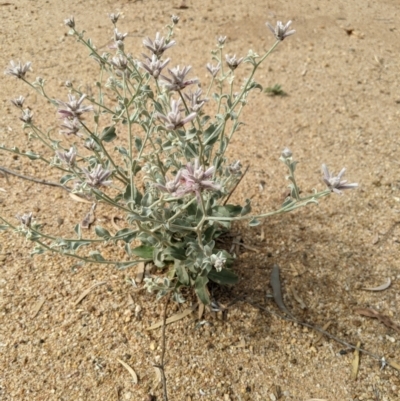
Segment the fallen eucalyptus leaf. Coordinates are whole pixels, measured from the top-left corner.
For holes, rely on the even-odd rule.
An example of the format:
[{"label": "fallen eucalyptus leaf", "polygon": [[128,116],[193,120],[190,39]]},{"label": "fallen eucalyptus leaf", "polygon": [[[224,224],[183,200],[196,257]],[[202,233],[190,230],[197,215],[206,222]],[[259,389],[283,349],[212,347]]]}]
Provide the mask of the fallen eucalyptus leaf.
[{"label": "fallen eucalyptus leaf", "polygon": [[389,277],[387,281],[387,282],[379,286],[371,288],[362,288],[362,290],[369,291],[374,291],[376,292],[385,290],[390,287],[391,283],[391,279]]},{"label": "fallen eucalyptus leaf", "polygon": [[136,372],[127,364],[123,361],[119,359],[116,360],[129,372],[132,377],[134,384],[138,384],[138,378]]},{"label": "fallen eucalyptus leaf", "polygon": [[35,318],[41,309],[46,300],[46,298],[45,297],[41,297],[38,301],[34,308],[34,310],[32,314],[32,318]]},{"label": "fallen eucalyptus leaf", "polygon": [[92,202],[79,196],[78,195],[73,193],[69,193],[69,196],[74,200],[78,202],[90,204],[92,204]]},{"label": "fallen eucalyptus leaf", "polygon": [[[198,304],[196,304],[191,307],[186,309],[182,312],[176,314],[166,319],[165,325],[166,324],[167,325],[182,319],[187,316],[191,314],[198,306]],[[147,330],[153,330],[162,326],[163,325],[163,321],[161,321],[147,328]]]},{"label": "fallen eucalyptus leaf", "polygon": [[352,363],[352,367],[351,378],[352,380],[356,380],[357,378],[359,369],[360,353],[359,349],[361,345],[361,342],[358,342],[355,350],[354,351],[354,357]]},{"label": "fallen eucalyptus leaf", "polygon": [[291,290],[291,291],[295,299],[299,304],[301,309],[306,309],[307,307],[306,305],[299,295],[294,287],[292,285]]},{"label": "fallen eucalyptus leaf", "polygon": [[106,284],[106,283],[104,280],[103,282],[99,282],[94,284],[90,287],[85,290],[75,302],[75,306],[79,304],[95,287]]},{"label": "fallen eucalyptus leaf", "polygon": [[[321,340],[324,334],[321,332],[319,332],[319,333],[316,340],[315,339],[314,345],[317,345]],[[324,325],[322,329],[325,331],[328,329],[331,324],[331,321],[328,322]]]},{"label": "fallen eucalyptus leaf", "polygon": [[284,304],[282,296],[282,293],[280,280],[279,273],[280,275],[280,270],[279,266],[275,264],[273,267],[270,280],[273,292],[273,297],[275,302],[281,311],[289,315],[291,315],[290,313]]},{"label": "fallen eucalyptus leaf", "polygon": [[392,322],[390,318],[387,316],[383,315],[376,311],[372,309],[366,308],[359,308],[354,310],[354,312],[363,316],[365,316],[378,319],[378,320],[386,326],[393,329],[399,333],[400,333],[400,326],[399,326]]},{"label": "fallen eucalyptus leaf", "polygon": [[156,388],[160,383],[162,383],[162,378],[161,369],[159,367],[155,366],[154,365],[155,377],[156,375],[154,384]]}]

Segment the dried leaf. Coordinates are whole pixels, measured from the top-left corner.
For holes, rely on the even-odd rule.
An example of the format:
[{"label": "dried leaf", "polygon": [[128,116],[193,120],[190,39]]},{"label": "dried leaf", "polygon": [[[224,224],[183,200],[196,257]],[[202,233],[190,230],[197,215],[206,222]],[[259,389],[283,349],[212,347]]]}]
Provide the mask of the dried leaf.
[{"label": "dried leaf", "polygon": [[359,349],[361,345],[361,342],[358,342],[355,350],[354,351],[354,357],[352,362],[352,366],[351,379],[356,381],[358,373],[359,369],[360,353]]},{"label": "dried leaf", "polygon": [[79,196],[78,195],[73,193],[69,193],[69,196],[75,201],[83,203],[92,204],[92,202]]},{"label": "dried leaf", "polygon": [[131,374],[134,384],[138,384],[138,378],[136,372],[127,364],[123,361],[119,359],[116,360]]},{"label": "dried leaf", "polygon": [[394,361],[386,361],[388,365],[398,370],[399,372],[400,370],[400,364]]},{"label": "dried leaf", "polygon": [[232,241],[232,243],[238,246],[240,246],[248,250],[258,253],[260,253],[260,250],[254,247],[252,247],[241,242],[236,241]]},{"label": "dried leaf", "polygon": [[201,302],[199,302],[198,316],[198,320],[201,320],[202,317],[205,309],[205,305]]},{"label": "dried leaf", "polygon": [[[314,345],[317,345],[321,340],[324,334],[321,332],[319,332],[319,333],[316,340],[315,339]],[[322,329],[325,331],[328,329],[332,322],[328,321],[330,322],[328,322],[324,325]]]},{"label": "dried leaf", "polygon": [[155,386],[156,386],[161,383],[162,383],[162,376],[161,369],[158,367],[154,366],[155,376],[156,376],[155,379]]},{"label": "dried leaf", "polygon": [[[166,325],[177,321],[180,320],[189,315],[198,307],[198,304],[195,304],[195,305],[191,307],[186,309],[182,312],[176,314],[166,319]],[[147,328],[147,330],[153,330],[162,326],[163,324],[163,320]]]},{"label": "dried leaf", "polygon": [[99,282],[94,284],[90,287],[85,290],[75,302],[75,306],[79,304],[95,287],[106,284],[106,283],[104,280],[103,282]]},{"label": "dried leaf", "polygon": [[35,306],[32,314],[32,318],[35,318],[41,309],[46,300],[46,298],[45,297],[41,297],[38,301]]},{"label": "dried leaf", "polygon": [[93,203],[93,204],[90,210],[86,215],[84,219],[82,220],[81,224],[81,228],[89,229],[91,224],[95,221],[95,216],[94,212],[96,208],[96,203]]},{"label": "dried leaf", "polygon": [[281,287],[280,278],[279,276],[280,270],[279,266],[275,264],[273,267],[270,280],[273,292],[273,297],[275,302],[281,311],[290,315],[290,313],[286,307],[283,302]]},{"label": "dried leaf", "polygon": [[5,192],[7,192],[5,189],[1,188],[0,187],[0,191]]},{"label": "dried leaf", "polygon": [[391,283],[391,279],[389,277],[387,281],[387,282],[377,287],[369,288],[362,288],[362,290],[371,291],[381,291],[385,290],[390,287]]},{"label": "dried leaf", "polygon": [[145,264],[144,262],[140,262],[137,264],[136,271],[135,282],[138,284],[142,283],[144,275],[145,268]]},{"label": "dried leaf", "polygon": [[400,333],[400,326],[399,326],[392,322],[390,318],[387,316],[383,315],[376,311],[372,309],[367,308],[363,309],[364,308],[359,308],[354,310],[354,312],[360,315],[378,319],[378,320],[386,326]]},{"label": "dried leaf", "polygon": [[111,218],[111,222],[113,227],[118,231],[122,230],[121,229],[121,227],[120,227],[116,224],[116,220],[121,220],[121,218],[115,215],[114,214]]},{"label": "dried leaf", "polygon": [[306,309],[307,307],[304,302],[299,295],[294,287],[292,285],[291,290],[291,291],[295,299],[299,304],[301,309]]}]

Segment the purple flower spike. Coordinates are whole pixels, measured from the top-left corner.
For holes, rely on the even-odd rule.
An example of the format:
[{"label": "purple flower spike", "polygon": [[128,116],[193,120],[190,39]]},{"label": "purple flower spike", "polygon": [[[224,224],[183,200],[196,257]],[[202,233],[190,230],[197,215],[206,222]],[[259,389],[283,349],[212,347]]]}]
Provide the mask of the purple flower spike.
[{"label": "purple flower spike", "polygon": [[182,118],[181,112],[179,108],[181,101],[180,99],[177,101],[171,99],[171,110],[166,116],[160,113],[156,113],[157,118],[163,121],[166,129],[172,131],[182,127],[187,123],[195,119],[197,114],[194,112],[190,113],[187,117]]},{"label": "purple flower spike", "polygon": [[175,194],[182,182],[181,180],[182,172],[183,171],[179,170],[174,179],[171,179],[164,185],[158,183],[154,184],[154,186],[163,192],[166,192],[171,194]]},{"label": "purple flower spike", "polygon": [[202,92],[202,91],[199,87],[195,92],[191,92],[188,94],[184,93],[185,98],[190,102],[189,106],[190,110],[194,112],[198,112],[209,99],[208,98],[200,99]]},{"label": "purple flower spike", "polygon": [[275,27],[274,27],[269,23],[267,22],[266,24],[271,31],[274,35],[276,39],[281,41],[285,39],[287,37],[294,34],[297,31],[293,30],[289,30],[292,21],[288,21],[285,26],[281,21],[278,21]]},{"label": "purple flower spike", "polygon": [[93,106],[83,106],[81,105],[83,101],[87,95],[83,94],[77,101],[75,96],[68,94],[69,102],[65,102],[58,100],[57,103],[61,106],[58,110],[58,113],[64,118],[71,118],[71,119],[75,118],[79,119],[83,113],[88,112],[93,110]]},{"label": "purple flower spike", "polygon": [[77,118],[69,119],[66,118],[61,125],[62,130],[60,130],[60,133],[68,136],[71,135],[76,135],[81,136],[78,133],[81,127],[81,124]]},{"label": "purple flower spike", "polygon": [[177,43],[173,40],[167,43],[165,43],[165,41],[164,37],[160,37],[160,33],[158,32],[157,31],[155,40],[153,41],[149,38],[145,38],[143,41],[144,46],[149,49],[152,53],[158,57],[162,55],[164,51],[173,46]]},{"label": "purple flower spike", "polygon": [[68,152],[66,152],[56,151],[56,155],[59,160],[60,160],[68,166],[72,166],[75,165],[77,155],[75,150],[72,146]]},{"label": "purple flower spike", "polygon": [[243,58],[236,59],[236,55],[232,56],[226,55],[226,62],[229,68],[233,71],[240,65],[243,60]]},{"label": "purple flower spike", "polygon": [[324,163],[322,166],[322,170],[324,175],[323,180],[327,186],[331,191],[336,193],[340,195],[343,194],[341,190],[352,189],[359,187],[357,183],[348,184],[346,180],[341,181],[342,178],[346,170],[344,167],[337,176],[335,176],[329,172],[328,168]]},{"label": "purple flower spike", "polygon": [[195,193],[197,198],[200,199],[201,193],[203,190],[217,191],[221,189],[221,185],[218,184],[211,180],[212,177],[215,170],[214,166],[209,167],[205,172],[203,166],[199,166],[199,160],[195,158],[194,165],[189,162],[186,166],[183,170],[182,168],[181,179],[185,185],[176,191],[176,196],[183,196],[189,193]]},{"label": "purple flower spike", "polygon": [[142,63],[139,65],[157,80],[163,68],[169,63],[170,59],[168,57],[165,61],[161,61],[157,56],[153,54],[151,58],[151,60],[148,56],[144,56],[146,57],[146,62]]},{"label": "purple flower spike", "polygon": [[16,217],[21,223],[24,226],[28,228],[29,227],[30,227],[33,217],[33,213],[31,211],[30,213],[26,213],[21,216],[22,215],[17,214]]},{"label": "purple flower spike", "polygon": [[26,73],[31,70],[31,62],[27,62],[26,64],[22,65],[20,61],[17,63],[12,60],[11,62],[10,60],[10,67],[5,70],[5,74],[14,76],[20,79],[25,77]]},{"label": "purple flower spike", "polygon": [[179,91],[192,84],[199,83],[199,81],[197,78],[186,80],[186,76],[189,72],[191,70],[191,66],[186,66],[181,69],[178,66],[172,69],[168,69],[168,71],[171,76],[171,78],[161,75],[163,81],[163,85],[170,91]]},{"label": "purple flower spike", "polygon": [[105,186],[109,186],[112,182],[111,180],[107,180],[107,179],[112,173],[108,170],[103,169],[101,165],[98,164],[93,171],[89,172],[86,168],[83,168],[82,170],[86,176],[86,181],[88,185],[92,187]]}]

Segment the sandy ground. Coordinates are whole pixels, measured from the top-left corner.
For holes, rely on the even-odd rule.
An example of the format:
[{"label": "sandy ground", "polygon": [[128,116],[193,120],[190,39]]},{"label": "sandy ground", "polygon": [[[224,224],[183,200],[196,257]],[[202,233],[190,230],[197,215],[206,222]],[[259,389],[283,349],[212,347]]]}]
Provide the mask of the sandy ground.
[{"label": "sandy ground", "polygon": [[[329,332],[351,343],[361,342],[363,347],[378,356],[400,361],[400,330],[355,313],[355,308],[372,308],[400,325],[400,214],[399,134],[400,94],[400,13],[397,0],[365,1],[253,1],[201,1],[76,1],[13,0],[1,3],[1,65],[5,69],[11,59],[33,62],[32,80],[39,75],[47,80],[49,93],[56,98],[67,97],[63,84],[67,79],[91,89],[96,78],[96,64],[87,57],[87,51],[66,35],[63,19],[73,14],[79,27],[86,30],[98,47],[106,49],[113,32],[107,13],[121,11],[120,32],[129,32],[125,46],[135,55],[142,53],[142,39],[164,29],[172,13],[181,17],[175,36],[178,45],[169,52],[173,65],[192,65],[194,74],[207,82],[206,66],[218,35],[228,36],[226,51],[243,57],[250,48],[262,54],[274,41],[264,22],[292,19],[297,33],[283,42],[256,76],[264,87],[281,84],[288,97],[253,94],[244,112],[245,125],[234,139],[229,153],[250,167],[233,200],[239,203],[252,196],[255,211],[278,208],[287,184],[284,170],[278,158],[283,147],[290,147],[299,163],[297,176],[304,191],[322,187],[320,164],[325,163],[336,172],[346,166],[348,180],[361,184],[358,190],[323,199],[320,205],[266,221],[256,229],[237,224],[234,229],[248,248],[242,247],[234,268],[242,279],[234,289],[216,294],[222,303],[243,297],[229,308],[226,320],[207,312],[199,326],[192,316],[167,327],[167,381],[170,400],[267,401],[271,400],[390,401],[400,399],[400,373],[363,354],[357,381],[351,378],[352,353],[339,353],[346,347],[324,337],[316,344],[317,333],[258,310],[247,301],[255,302],[270,311],[279,312],[270,297],[269,277],[273,263],[280,264],[286,306],[301,319],[322,326],[330,322]],[[163,400],[154,369],[161,355],[161,330],[145,330],[162,317],[163,305],[150,294],[135,291],[128,279],[135,275],[134,269],[120,271],[100,266],[78,266],[75,261],[48,255],[30,258],[31,244],[9,231],[0,235],[0,400]],[[15,214],[32,211],[49,231],[71,236],[74,225],[86,214],[88,206],[73,202],[64,191],[0,175],[0,215],[14,221]],[[10,99],[25,95],[39,125],[57,130],[56,112],[17,79],[1,75],[0,143],[28,150],[35,145],[29,143]],[[0,165],[24,174],[55,180],[58,174],[43,169],[43,165],[0,152]],[[391,278],[391,288],[376,293],[361,290],[365,287],[376,287]],[[135,369],[139,379],[137,385],[118,359]],[[97,215],[98,222],[109,222],[107,211],[100,208]],[[76,302],[84,290],[101,281],[80,303]],[[236,75],[241,79],[250,70],[242,65]],[[109,247],[105,251],[116,257],[122,250]],[[173,305],[168,312],[169,316],[180,309]],[[302,309],[294,294],[307,306]]]}]

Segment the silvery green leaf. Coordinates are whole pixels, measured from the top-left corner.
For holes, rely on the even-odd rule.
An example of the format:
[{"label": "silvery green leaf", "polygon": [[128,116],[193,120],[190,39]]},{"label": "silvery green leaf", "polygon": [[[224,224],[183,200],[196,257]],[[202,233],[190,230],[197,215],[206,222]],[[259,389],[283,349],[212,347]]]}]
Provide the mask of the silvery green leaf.
[{"label": "silvery green leaf", "polygon": [[164,267],[164,259],[162,249],[158,248],[154,248],[152,256],[153,261],[156,266],[160,268]]},{"label": "silvery green leaf", "polygon": [[125,269],[133,266],[140,262],[140,260],[136,260],[138,261],[130,261],[117,263],[116,266],[117,269]]},{"label": "silvery green leaf", "polygon": [[243,205],[240,215],[243,216],[251,212],[251,203],[250,199],[246,199],[246,201],[245,201],[246,203],[244,207]]},{"label": "silvery green leaf", "polygon": [[294,198],[288,197],[287,197],[284,202],[283,201],[282,207],[286,207],[290,205],[290,204],[294,204],[296,202],[292,199]]},{"label": "silvery green leaf", "polygon": [[89,253],[89,256],[93,258],[95,260],[101,262],[106,260],[102,257],[102,256],[99,251],[95,250],[97,251],[93,251]]},{"label": "silvery green leaf", "polygon": [[298,161],[293,161],[290,163],[290,167],[293,174],[294,173],[297,165],[298,163]]},{"label": "silvery green leaf", "polygon": [[138,152],[142,151],[141,150],[143,145],[142,140],[140,137],[135,137],[134,140],[135,146]]},{"label": "silvery green leaf", "polygon": [[250,227],[254,227],[259,225],[260,223],[260,221],[254,218],[250,220],[249,225]]},{"label": "silvery green leaf", "polygon": [[122,147],[115,147],[116,150],[121,154],[126,157],[129,157],[129,154],[126,148],[121,146]]},{"label": "silvery green leaf", "polygon": [[187,287],[190,283],[190,281],[189,276],[185,267],[182,263],[177,260],[175,260],[175,264],[174,265],[176,274],[179,281],[182,285],[187,285]]},{"label": "silvery green leaf", "polygon": [[0,231],[5,231],[10,227],[8,225],[0,225]]},{"label": "silvery green leaf", "polygon": [[195,281],[195,291],[201,301],[204,305],[208,305],[210,302],[208,291],[206,286],[208,282],[209,281],[207,277],[198,276]]},{"label": "silvery green leaf", "polygon": [[129,257],[133,256],[132,255],[131,248],[129,243],[126,243],[124,247],[125,250]]},{"label": "silvery green leaf", "polygon": [[24,154],[31,160],[36,160],[41,158],[41,156],[40,155],[35,153],[31,151],[28,151]]},{"label": "silvery green leaf", "polygon": [[204,252],[206,256],[211,256],[212,254],[212,250],[214,249],[215,245],[215,241],[211,240],[208,244],[204,245]]},{"label": "silvery green leaf", "polygon": [[111,236],[111,235],[108,230],[107,230],[100,226],[95,226],[95,231],[96,235],[105,239],[109,239]]},{"label": "silvery green leaf", "polygon": [[204,126],[211,118],[210,116],[206,115],[202,117],[201,120],[201,126]]},{"label": "silvery green leaf", "polygon": [[81,228],[80,224],[77,224],[74,229],[74,230],[78,236],[79,239],[81,239],[82,235]]},{"label": "silvery green leaf", "polygon": [[214,269],[211,270],[208,274],[208,278],[212,281],[217,283],[221,285],[231,285],[236,284],[239,280],[237,275],[230,269],[224,268],[222,268],[222,270],[218,272]]},{"label": "silvery green leaf", "polygon": [[185,303],[186,300],[185,299],[182,295],[183,294],[177,293],[179,292],[174,292],[173,295],[173,300],[178,303],[183,304],[181,303]]},{"label": "silvery green leaf", "polygon": [[214,225],[207,227],[203,234],[204,236],[204,241],[209,242],[214,238],[215,238],[215,234],[217,230],[216,229]]},{"label": "silvery green leaf", "polygon": [[33,256],[34,255],[39,255],[45,253],[45,249],[39,246],[36,246],[32,252],[29,254]]},{"label": "silvery green leaf", "polygon": [[102,132],[100,136],[100,139],[105,142],[111,142],[117,137],[116,132],[115,126],[108,126],[110,127],[106,127]]},{"label": "silvery green leaf", "polygon": [[67,183],[69,181],[75,178],[75,176],[70,174],[68,174],[61,177],[60,182],[63,185]]},{"label": "silvery green leaf", "polygon": [[132,240],[136,238],[137,233],[128,228],[125,228],[120,230],[116,233],[114,238],[117,237],[122,240],[126,243],[130,243]]},{"label": "silvery green leaf", "polygon": [[147,207],[151,206],[153,204],[154,200],[154,198],[151,192],[147,192],[143,197],[141,200],[141,205]]},{"label": "silvery green leaf", "polygon": [[173,259],[182,260],[186,260],[185,249],[172,246],[168,247],[164,250],[164,255],[170,255]]},{"label": "silvery green leaf", "polygon": [[185,139],[188,141],[193,140],[191,139],[196,138],[198,132],[196,128],[193,127],[186,131]]},{"label": "silvery green leaf", "polygon": [[203,139],[204,137],[203,144],[204,145],[211,145],[215,143],[218,139],[219,135],[221,131],[221,125],[219,125],[211,124],[204,132]]},{"label": "silvery green leaf", "polygon": [[131,191],[131,187],[129,183],[126,187],[123,198],[127,201],[132,201],[136,204],[140,204],[142,198],[142,194],[141,194],[134,185],[134,191]]},{"label": "silvery green leaf", "polygon": [[152,259],[153,257],[154,247],[150,246],[142,245],[139,246],[133,249],[131,249],[132,254],[133,254],[140,257],[144,259]]},{"label": "silvery green leaf", "polygon": [[76,251],[78,249],[82,246],[85,246],[91,244],[91,241],[79,240],[80,241],[76,240],[78,241],[68,241],[69,245],[69,249],[72,251]]}]

